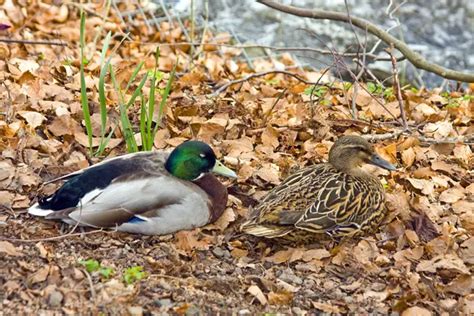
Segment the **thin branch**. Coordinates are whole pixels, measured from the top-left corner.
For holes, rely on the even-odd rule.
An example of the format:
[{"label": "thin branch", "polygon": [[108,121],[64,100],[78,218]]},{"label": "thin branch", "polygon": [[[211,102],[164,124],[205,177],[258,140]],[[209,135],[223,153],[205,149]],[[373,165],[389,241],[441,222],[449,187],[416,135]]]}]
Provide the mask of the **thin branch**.
[{"label": "thin branch", "polygon": [[79,236],[92,234],[100,232],[108,233],[112,232],[116,232],[114,231],[105,231],[102,229],[96,229],[98,230],[94,230],[86,232],[74,233],[70,233],[63,235],[45,238],[31,239],[20,239],[16,238],[0,237],[0,240],[6,241],[17,242],[24,242],[26,243],[44,241],[54,241],[69,237]]},{"label": "thin branch", "polygon": [[415,135],[410,132],[406,130],[397,130],[388,133],[378,134],[370,134],[362,135],[362,137],[370,141],[379,141],[398,138],[401,135],[411,136],[417,139],[422,143],[433,144],[456,144],[458,143],[468,145],[474,145],[473,139],[468,136],[451,137],[439,139],[424,136],[420,135]]},{"label": "thin branch", "polygon": [[390,133],[378,134],[372,134],[360,135],[367,140],[372,141],[379,141],[397,138],[404,132],[400,130],[401,131],[395,131]]},{"label": "thin branch", "polygon": [[408,130],[407,120],[404,108],[404,106],[401,89],[398,76],[398,70],[396,61],[392,54],[393,52],[393,45],[392,43],[390,48],[386,50],[392,57],[392,61],[393,81],[393,85],[394,89],[396,92],[396,97],[399,104],[400,112],[401,117],[404,129]]},{"label": "thin branch", "polygon": [[91,300],[94,301],[96,296],[96,293],[93,284],[91,276],[86,269],[81,269],[84,274],[85,274],[88,281],[89,286],[91,295]]},{"label": "thin branch", "polygon": [[32,40],[13,39],[1,38],[0,38],[0,42],[9,43],[25,44],[34,45],[48,45],[55,46],[53,45],[60,46],[67,46],[68,44],[69,43],[54,41]]},{"label": "thin branch", "polygon": [[[444,78],[470,83],[474,82],[474,73],[465,73],[446,68],[428,61],[421,55],[410,48],[407,44],[391,35],[374,24],[364,19],[352,16],[350,21],[353,25],[374,35],[389,45],[392,44],[416,67],[438,75]],[[316,9],[310,10],[282,4],[269,0],[256,0],[260,3],[277,10],[290,14],[302,17],[306,17],[316,19],[322,19],[340,21],[346,23],[350,23],[346,14],[340,12],[320,10]]]},{"label": "thin branch", "polygon": [[285,88],[285,89],[281,91],[274,103],[273,102],[272,106],[265,115],[264,118],[263,122],[264,122],[263,126],[265,126],[267,125],[267,121],[270,116],[272,113],[275,107],[284,95],[288,89],[289,88]]},{"label": "thin branch", "polygon": [[266,71],[257,73],[253,73],[246,76],[242,78],[230,81],[224,84],[216,90],[216,91],[209,95],[209,97],[214,97],[218,95],[232,85],[244,82],[249,80],[253,78],[264,76],[270,74],[278,73],[288,75],[304,83],[309,85],[313,85],[314,83],[303,78],[295,74],[288,71],[280,70],[268,70],[270,71]]},{"label": "thin branch", "polygon": [[379,85],[384,88],[385,88],[384,84],[376,77],[370,69],[359,60],[357,59],[352,60],[360,66],[364,68],[365,73],[369,75],[372,80],[373,80]]},{"label": "thin branch", "polygon": [[[305,47],[284,47],[267,45],[253,44],[236,45],[232,44],[212,42],[186,42],[164,43],[144,42],[142,41],[130,40],[126,42],[129,43],[147,45],[155,45],[159,47],[167,47],[190,46],[199,46],[204,45],[208,46],[229,47],[239,49],[249,49],[254,48],[269,49],[280,52],[289,51],[302,51],[311,52],[328,55],[332,55],[334,52],[330,50],[326,50],[322,49]],[[379,55],[372,53],[367,53],[367,57],[376,61],[391,61],[390,57],[382,57]],[[357,57],[359,53],[338,53],[343,57]],[[407,58],[403,55],[397,58],[397,62],[403,61]],[[216,37],[212,40],[222,39],[220,37]]]}]

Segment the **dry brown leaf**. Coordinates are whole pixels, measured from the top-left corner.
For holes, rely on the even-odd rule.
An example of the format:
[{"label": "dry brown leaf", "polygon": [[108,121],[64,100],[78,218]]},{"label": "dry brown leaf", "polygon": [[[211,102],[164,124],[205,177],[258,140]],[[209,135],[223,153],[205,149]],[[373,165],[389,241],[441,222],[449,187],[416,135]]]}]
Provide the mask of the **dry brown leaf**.
[{"label": "dry brown leaf", "polygon": [[397,252],[393,255],[393,259],[398,262],[402,262],[406,263],[414,260],[418,260],[423,256],[424,252],[424,248],[420,246],[417,247],[404,249]]},{"label": "dry brown leaf", "polygon": [[409,201],[407,194],[404,192],[398,191],[394,191],[396,192],[386,193],[386,203],[387,207],[390,211],[388,215],[388,220],[395,218],[398,214],[403,220],[407,221],[411,218],[410,213],[411,213]]},{"label": "dry brown leaf", "polygon": [[431,316],[432,314],[430,311],[425,308],[417,306],[416,306],[405,309],[402,313],[401,316]]},{"label": "dry brown leaf", "polygon": [[304,250],[299,248],[290,248],[286,250],[282,250],[277,252],[271,256],[264,258],[264,260],[270,262],[278,264],[286,262],[291,262],[289,263],[302,259],[304,254]]},{"label": "dry brown leaf", "polygon": [[424,260],[420,261],[416,268],[416,272],[425,272],[436,273],[437,270],[447,270],[454,273],[459,274],[459,273],[464,274],[470,274],[469,270],[464,263],[460,258],[452,254],[447,254],[445,255],[441,255],[434,258],[430,260]]},{"label": "dry brown leaf", "polygon": [[367,290],[369,291],[365,291],[363,294],[364,299],[368,299],[375,300],[381,302],[385,300],[386,300],[390,293],[386,291],[379,291]]},{"label": "dry brown leaf", "polygon": [[44,282],[47,278],[49,274],[50,270],[50,266],[46,266],[41,268],[34,273],[29,276],[28,277],[27,282],[32,285],[36,283]]},{"label": "dry brown leaf", "polygon": [[408,178],[407,179],[413,187],[419,190],[425,195],[432,195],[434,192],[434,183],[431,181],[426,180],[422,179]]},{"label": "dry brown leaf", "polygon": [[8,294],[12,293],[20,288],[20,284],[17,282],[9,280],[10,281],[8,281],[2,285],[3,289],[5,289],[7,294]]},{"label": "dry brown leaf", "polygon": [[18,114],[24,118],[30,127],[34,129],[41,125],[46,119],[46,117],[40,113],[32,111],[19,111]]},{"label": "dry brown leaf", "polygon": [[58,137],[66,135],[74,135],[75,133],[79,133],[81,132],[81,128],[79,124],[73,119],[68,115],[61,115],[63,116],[56,117],[51,124],[48,124],[48,129],[53,135]]},{"label": "dry brown leaf", "polygon": [[460,256],[465,263],[469,265],[473,265],[474,263],[474,237],[472,237],[464,241],[460,246]]},{"label": "dry brown leaf", "polygon": [[232,248],[231,254],[233,257],[239,259],[247,256],[248,254],[248,250],[238,248],[234,248],[233,250]]},{"label": "dry brown leaf", "polygon": [[415,160],[416,156],[413,148],[408,148],[402,152],[402,160],[404,164],[407,168],[412,166]]},{"label": "dry brown leaf", "polygon": [[267,300],[264,294],[260,288],[256,285],[251,285],[247,290],[247,292],[253,295],[259,301],[261,305],[267,305]]},{"label": "dry brown leaf", "polygon": [[373,99],[372,99],[369,105],[369,109],[371,114],[373,114],[373,118],[377,119],[384,118],[388,118],[392,119],[400,116],[400,109],[398,101],[390,102],[389,102],[385,104],[385,109],[384,107],[380,105],[380,103]]},{"label": "dry brown leaf", "polygon": [[266,163],[254,173],[262,179],[273,184],[279,184],[280,182],[279,173],[279,169],[277,165],[272,163]]},{"label": "dry brown leaf", "polygon": [[181,231],[175,234],[176,243],[175,241],[176,248],[186,251],[192,250],[194,249],[201,250],[205,250],[209,249],[210,245],[211,245],[209,241],[210,240],[199,240],[197,236],[197,230],[192,230],[194,231]]},{"label": "dry brown leaf", "polygon": [[13,244],[7,241],[0,241],[0,253],[3,253],[9,256],[13,256],[15,257],[24,255],[13,245]]},{"label": "dry brown leaf", "polygon": [[474,201],[465,200],[461,200],[452,204],[452,206],[454,213],[459,214],[469,212],[474,213]]},{"label": "dry brown leaf", "polygon": [[474,280],[472,276],[470,275],[460,275],[448,285],[446,286],[445,291],[461,295],[465,295],[471,293],[473,293],[474,289]]},{"label": "dry brown leaf", "polygon": [[428,242],[433,239],[439,236],[438,230],[435,225],[427,215],[422,212],[417,214],[409,221],[408,226],[411,226],[412,230],[416,232],[417,236],[419,236],[423,241]]},{"label": "dry brown leaf", "polygon": [[223,213],[217,220],[217,221],[211,224],[205,226],[203,229],[209,229],[207,230],[216,229],[223,231],[228,227],[231,222],[235,221],[236,217],[236,216],[232,208],[231,209],[230,207],[225,209]]},{"label": "dry brown leaf", "polygon": [[242,138],[234,140],[224,140],[222,143],[223,148],[228,152],[227,156],[229,156],[239,158],[244,153],[252,152],[254,148],[254,142],[251,138],[247,137],[242,137]]},{"label": "dry brown leaf", "polygon": [[0,206],[2,206],[7,207],[7,208],[12,206],[15,195],[12,193],[8,191],[0,191]]},{"label": "dry brown leaf", "polygon": [[423,132],[429,136],[439,139],[445,138],[454,134],[454,130],[451,122],[445,121],[438,121],[440,122],[426,124],[423,128]]},{"label": "dry brown leaf", "polygon": [[424,117],[428,117],[429,116],[437,113],[437,111],[435,109],[428,105],[424,103],[419,103],[421,104],[416,105],[415,110],[416,111],[420,112]]},{"label": "dry brown leaf", "polygon": [[464,198],[465,197],[464,188],[460,187],[454,187],[444,191],[440,194],[439,199],[442,203],[443,202],[451,204],[456,202]]},{"label": "dry brown leaf", "polygon": [[[372,103],[379,104],[372,100],[375,98],[369,92],[364,89],[358,89],[357,93],[355,96],[356,104],[362,107],[366,106]],[[354,97],[353,92],[353,87],[349,92],[350,97],[351,99]]]},{"label": "dry brown leaf", "polygon": [[[89,142],[88,137],[85,133],[81,132],[77,132],[73,135],[78,143],[87,148],[89,146]],[[108,143],[106,147],[106,148],[111,149],[112,149],[118,146],[123,140],[119,138],[111,138]],[[100,138],[98,137],[93,137],[92,142],[92,147],[98,147],[100,144]]]},{"label": "dry brown leaf", "polygon": [[472,159],[473,155],[472,151],[470,147],[470,146],[462,144],[456,144],[456,145],[453,150],[453,152],[454,156],[463,162],[467,164],[469,163],[470,159]]},{"label": "dry brown leaf", "polygon": [[302,261],[308,262],[314,260],[314,259],[319,260],[330,257],[331,256],[330,252],[323,248],[319,249],[313,249],[305,251],[302,258],[304,260]]},{"label": "dry brown leaf", "polygon": [[312,303],[313,307],[326,313],[333,313],[338,314],[342,312],[340,308],[339,307],[335,305],[322,302],[316,302],[312,301]]},{"label": "dry brown leaf", "polygon": [[40,68],[40,66],[36,61],[28,59],[29,60],[17,58],[13,58],[9,60],[11,64],[16,64],[21,73],[29,72],[34,73]]},{"label": "dry brown leaf", "polygon": [[290,305],[293,299],[293,295],[292,293],[287,291],[275,292],[271,291],[268,295],[268,303],[271,305],[280,305],[278,306],[285,305]]},{"label": "dry brown leaf", "polygon": [[35,246],[38,250],[40,255],[40,257],[45,258],[47,258],[49,254],[49,253],[46,249],[41,242],[39,242],[35,244]]},{"label": "dry brown leaf", "polygon": [[278,136],[279,138],[279,132],[274,128],[270,126],[267,126],[265,130],[263,131],[261,136],[263,145],[266,146],[273,147],[271,148],[276,149],[279,145]]}]

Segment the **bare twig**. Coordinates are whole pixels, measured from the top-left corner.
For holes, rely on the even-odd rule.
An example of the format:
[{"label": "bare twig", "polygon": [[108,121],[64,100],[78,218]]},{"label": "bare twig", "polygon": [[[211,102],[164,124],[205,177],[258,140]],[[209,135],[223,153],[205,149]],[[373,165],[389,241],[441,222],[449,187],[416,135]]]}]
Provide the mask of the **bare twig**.
[{"label": "bare twig", "polygon": [[41,45],[62,46],[66,46],[69,44],[68,43],[56,41],[33,40],[13,39],[1,38],[0,37],[0,42],[9,43],[25,44],[34,45]]},{"label": "bare twig", "polygon": [[[411,49],[407,44],[391,35],[374,24],[364,19],[352,16],[349,20],[353,25],[374,35],[389,45],[392,44],[398,50],[416,67],[438,75],[444,78],[465,82],[474,82],[474,73],[465,73],[446,68],[428,61],[421,55]],[[339,21],[346,23],[350,23],[346,14],[339,12],[314,9],[310,10],[286,5],[269,0],[258,0],[256,1],[272,8],[289,14],[316,19],[323,19]]]},{"label": "bare twig", "polygon": [[6,241],[17,242],[22,242],[26,243],[44,241],[54,241],[62,239],[68,237],[80,236],[85,235],[94,234],[100,232],[109,233],[114,232],[116,231],[105,231],[102,229],[96,229],[98,230],[94,230],[86,232],[74,233],[70,233],[63,235],[46,238],[30,239],[20,239],[14,238],[0,237],[0,240]]},{"label": "bare twig", "polygon": [[232,85],[244,82],[249,80],[253,78],[264,76],[270,74],[278,73],[288,75],[306,84],[310,84],[310,85],[314,84],[314,83],[303,78],[291,72],[282,70],[271,70],[267,71],[250,74],[242,78],[230,81],[226,83],[219,87],[216,91],[209,95],[209,97],[214,97],[218,95]]},{"label": "bare twig", "polygon": [[91,299],[93,302],[94,298],[95,300],[96,294],[93,284],[91,276],[86,269],[81,269],[84,274],[85,274],[88,281],[89,286],[91,295]]},{"label": "bare twig", "polygon": [[423,136],[419,135],[421,136],[414,136],[419,140],[422,142],[433,144],[455,144],[459,143],[471,146],[474,145],[474,135],[470,135],[455,137],[450,137],[441,139],[437,139]]},{"label": "bare twig", "polygon": [[411,136],[417,139],[422,143],[433,144],[455,144],[459,143],[467,145],[474,145],[474,137],[470,138],[469,136],[451,137],[441,139],[437,139],[420,135],[413,134],[409,131],[405,130],[396,130],[390,133],[376,134],[372,134],[362,135],[362,137],[368,140],[373,141],[378,141],[397,138],[401,135]]},{"label": "bare twig", "polygon": [[368,67],[359,60],[357,59],[352,60],[360,66],[364,68],[365,73],[369,75],[372,80],[373,80],[379,85],[384,88],[385,88],[384,84],[378,79]]},{"label": "bare twig", "polygon": [[400,131],[395,131],[390,133],[378,134],[370,134],[362,135],[362,137],[368,140],[373,141],[380,141],[390,139],[398,138],[403,132],[402,130],[398,130]]},{"label": "bare twig", "polygon": [[[186,42],[164,43],[147,42],[132,40],[126,42],[129,43],[147,45],[155,45],[159,47],[167,47],[190,46],[199,46],[203,45],[207,46],[228,47],[239,49],[248,49],[255,48],[268,49],[280,52],[288,51],[292,51],[311,52],[328,55],[332,55],[334,52],[330,50],[306,47],[284,47],[267,45],[253,44],[249,44],[239,45],[223,43],[213,42]],[[379,55],[372,53],[367,53],[367,57],[376,61],[391,61],[390,57],[382,57]],[[344,53],[338,53],[343,57],[356,57],[360,54],[356,53],[352,53],[346,52]],[[403,55],[397,58],[397,62],[403,61],[407,58]],[[221,39],[217,37],[212,39],[214,40]]]},{"label": "bare twig", "polygon": [[264,127],[267,123],[267,121],[273,111],[275,107],[281,99],[288,89],[286,88],[280,92],[277,98],[273,104],[272,105],[272,106],[265,115],[264,118]]},{"label": "bare twig", "polygon": [[6,85],[5,81],[2,82],[6,90],[8,98],[8,101],[4,102],[6,103],[5,120],[7,123],[11,123],[13,115],[13,113],[11,113],[11,109],[13,104],[12,95],[11,97],[11,92],[7,84]]},{"label": "bare twig", "polygon": [[392,54],[393,52],[393,45],[392,43],[390,48],[386,50],[392,57],[392,61],[393,81],[393,85],[394,89],[396,92],[396,97],[399,104],[400,112],[403,126],[405,130],[408,130],[407,120],[406,117],[402,95],[401,89],[398,76],[398,70],[396,61]]},{"label": "bare twig", "polygon": [[[346,66],[344,62],[335,52],[333,56],[335,60],[336,70],[340,75],[341,75],[337,66],[344,66],[345,70],[347,71],[354,81],[354,83],[358,82],[358,79],[356,75]],[[372,96],[376,103],[377,103],[389,114],[396,120],[397,120],[397,118],[378,98],[373,96],[373,95],[367,88],[362,85],[358,85],[371,96]],[[349,104],[347,100],[345,101]]]}]

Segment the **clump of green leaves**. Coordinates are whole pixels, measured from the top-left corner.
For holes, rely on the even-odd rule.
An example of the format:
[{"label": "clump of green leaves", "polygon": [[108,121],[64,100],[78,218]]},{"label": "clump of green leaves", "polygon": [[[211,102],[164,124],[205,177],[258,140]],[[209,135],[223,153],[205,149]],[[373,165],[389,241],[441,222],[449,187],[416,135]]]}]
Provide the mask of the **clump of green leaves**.
[{"label": "clump of green leaves", "polygon": [[328,87],[324,86],[312,86],[305,89],[304,92],[305,95],[312,95],[321,98],[325,95],[328,90]]},{"label": "clump of green leaves", "polygon": [[454,109],[459,107],[463,101],[465,101],[469,102],[473,100],[474,100],[474,95],[467,94],[460,96],[453,96],[450,92],[446,91],[439,94],[443,97],[447,99],[447,103],[444,108],[450,109]]},{"label": "clump of green leaves", "polygon": [[393,87],[390,87],[386,88],[382,85],[377,83],[369,82],[367,84],[367,90],[372,94],[376,95],[381,96],[385,99],[391,99],[395,97]]},{"label": "clump of green leaves", "polygon": [[134,266],[126,269],[123,273],[123,279],[126,284],[131,284],[135,282],[139,281],[143,279],[147,276],[147,273],[143,271],[143,267],[141,266]]},{"label": "clump of green leaves", "polygon": [[[158,70],[159,48],[155,54],[155,66],[153,70],[148,70],[138,83],[135,81],[145,62],[138,63],[124,90],[117,81],[114,70],[111,64],[112,58],[127,36],[123,37],[121,42],[116,45],[108,57],[107,55],[112,37],[112,32],[108,33],[104,40],[100,57],[100,70],[98,88],[100,111],[100,141],[97,149],[94,153],[92,147],[93,140],[91,115],[88,101],[84,67],[88,62],[84,54],[85,42],[85,15],[81,11],[80,43],[81,65],[80,69],[81,91],[81,103],[88,140],[90,155],[102,156],[117,127],[120,128],[129,152],[136,152],[140,150],[147,151],[152,149],[154,138],[161,122],[168,96],[169,96],[176,68],[176,63],[170,74],[165,88],[161,89],[157,86],[164,79],[164,74]],[[114,89],[119,97],[119,105],[120,119],[107,133],[107,104],[106,89],[108,74]],[[129,110],[137,101],[140,105],[140,119],[139,126],[132,126],[129,117]],[[161,100],[158,105],[156,118],[155,114],[155,91],[161,95]],[[145,96],[143,91],[146,81],[150,82],[149,96]],[[135,139],[135,132],[141,133],[141,149]],[[133,85],[135,90],[129,91]],[[130,95],[129,99],[125,98]]]},{"label": "clump of green leaves", "polygon": [[113,268],[109,267],[102,266],[97,260],[93,259],[90,259],[86,260],[79,260],[79,264],[80,264],[85,267],[86,271],[90,273],[97,272],[98,272],[99,275],[105,279],[109,279],[115,272]]}]

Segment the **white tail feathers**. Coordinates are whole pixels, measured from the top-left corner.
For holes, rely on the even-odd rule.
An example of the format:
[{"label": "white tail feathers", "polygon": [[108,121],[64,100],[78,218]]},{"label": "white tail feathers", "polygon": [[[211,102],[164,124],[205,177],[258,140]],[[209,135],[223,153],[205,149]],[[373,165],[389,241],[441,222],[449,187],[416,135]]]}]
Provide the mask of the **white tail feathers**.
[{"label": "white tail feathers", "polygon": [[28,213],[35,216],[45,217],[55,211],[48,209],[41,209],[38,203],[36,203],[28,209]]}]

